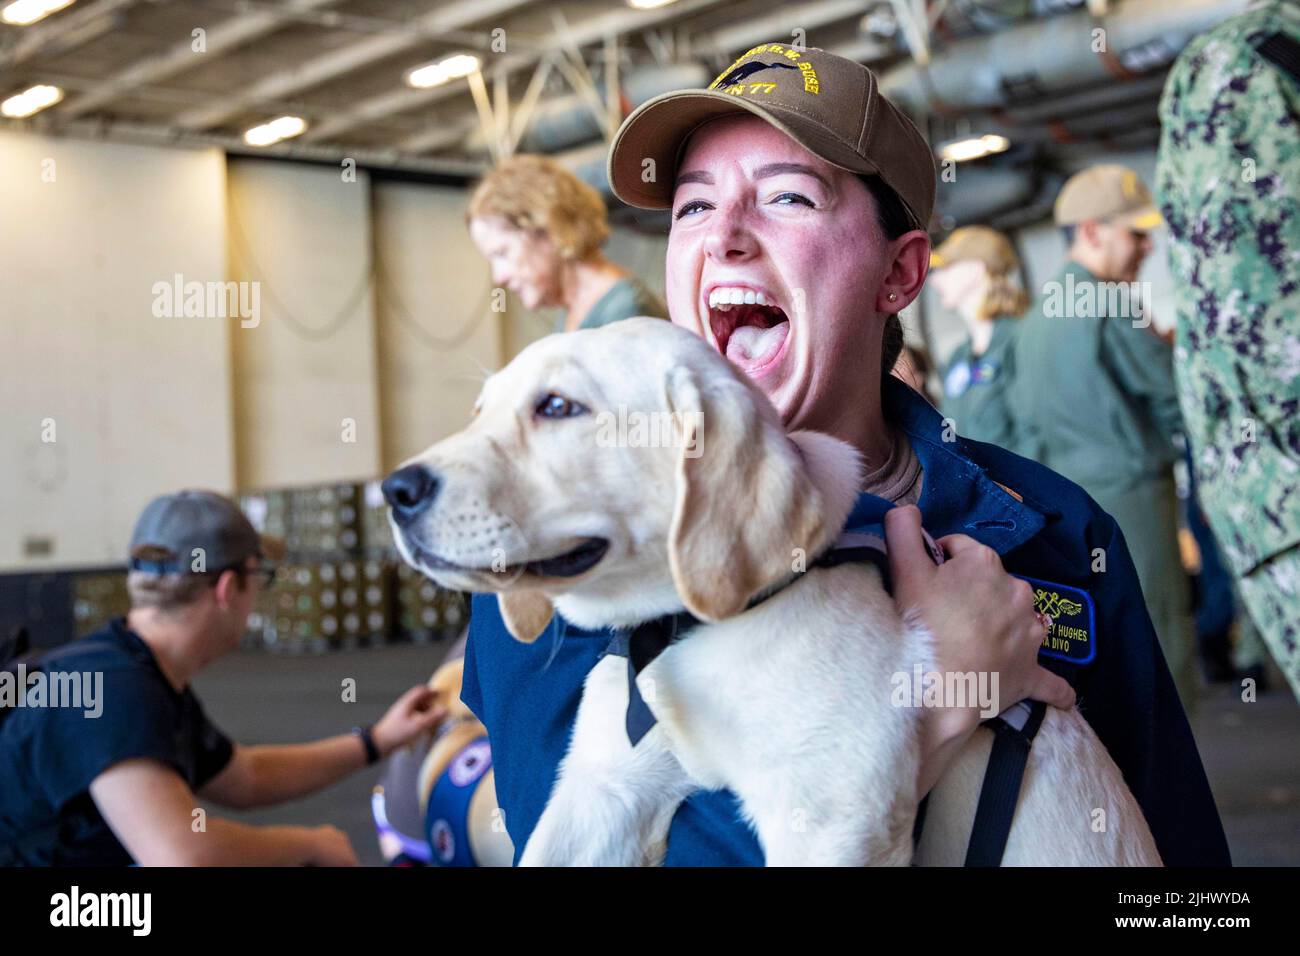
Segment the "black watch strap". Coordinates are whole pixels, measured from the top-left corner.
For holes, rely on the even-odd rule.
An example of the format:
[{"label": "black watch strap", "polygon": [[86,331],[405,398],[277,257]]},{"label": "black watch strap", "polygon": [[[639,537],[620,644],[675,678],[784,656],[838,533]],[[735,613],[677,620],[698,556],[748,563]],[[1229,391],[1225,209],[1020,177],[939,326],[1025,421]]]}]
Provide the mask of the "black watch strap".
[{"label": "black watch strap", "polygon": [[374,765],[380,761],[381,755],[375,742],[371,727],[365,727],[357,726],[352,729],[352,733],[358,736],[362,742],[365,748],[367,766]]}]

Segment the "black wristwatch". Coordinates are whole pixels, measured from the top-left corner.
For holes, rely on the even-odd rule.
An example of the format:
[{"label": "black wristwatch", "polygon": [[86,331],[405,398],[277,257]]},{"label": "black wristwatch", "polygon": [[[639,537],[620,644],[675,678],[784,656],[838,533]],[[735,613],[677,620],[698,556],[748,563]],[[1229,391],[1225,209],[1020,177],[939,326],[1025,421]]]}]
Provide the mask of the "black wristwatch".
[{"label": "black wristwatch", "polygon": [[381,755],[374,739],[371,726],[364,727],[358,726],[353,728],[351,732],[360,738],[365,748],[367,766],[373,765],[381,760]]}]

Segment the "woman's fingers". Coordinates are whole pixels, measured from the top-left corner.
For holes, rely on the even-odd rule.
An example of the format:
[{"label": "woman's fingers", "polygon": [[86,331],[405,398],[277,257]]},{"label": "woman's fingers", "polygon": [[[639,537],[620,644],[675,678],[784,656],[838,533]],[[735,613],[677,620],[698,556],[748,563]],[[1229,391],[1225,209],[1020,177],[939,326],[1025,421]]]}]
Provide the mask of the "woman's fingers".
[{"label": "woman's fingers", "polygon": [[998,556],[995,550],[966,535],[960,534],[949,534],[937,540],[937,544],[942,548],[948,557],[954,557],[967,552],[974,554],[985,552],[990,556]]},{"label": "woman's fingers", "polygon": [[902,599],[901,604],[906,607],[912,604],[912,599],[925,585],[936,566],[926,547],[922,532],[921,513],[915,505],[892,508],[886,512],[884,522],[889,564],[896,591]]},{"label": "woman's fingers", "polygon": [[951,561],[936,567],[922,538],[920,510],[913,506],[892,508],[884,517],[891,570],[895,583],[895,597],[900,607],[916,606],[936,636],[938,664],[944,669],[1002,672],[1004,690],[1019,699],[1030,698],[1067,710],[1075,704],[1075,693],[1066,680],[1037,664],[1037,652],[1049,621],[1036,610],[1032,585],[1005,572],[996,551],[966,535],[951,534],[937,540]]}]

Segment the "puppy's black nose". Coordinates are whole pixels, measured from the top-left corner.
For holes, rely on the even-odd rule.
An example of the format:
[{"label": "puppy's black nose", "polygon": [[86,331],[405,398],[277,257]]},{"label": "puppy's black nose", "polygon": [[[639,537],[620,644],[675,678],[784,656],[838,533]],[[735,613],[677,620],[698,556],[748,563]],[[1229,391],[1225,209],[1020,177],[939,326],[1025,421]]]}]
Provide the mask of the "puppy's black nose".
[{"label": "puppy's black nose", "polygon": [[414,521],[434,502],[438,489],[437,477],[424,465],[409,465],[395,471],[382,482],[381,489],[397,523],[404,527]]}]

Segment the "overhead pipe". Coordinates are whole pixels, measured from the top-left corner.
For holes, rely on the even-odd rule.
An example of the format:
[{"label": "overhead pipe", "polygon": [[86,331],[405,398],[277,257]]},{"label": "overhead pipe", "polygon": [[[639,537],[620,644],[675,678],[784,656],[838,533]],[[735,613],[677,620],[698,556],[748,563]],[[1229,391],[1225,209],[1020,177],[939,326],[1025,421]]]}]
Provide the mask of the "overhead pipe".
[{"label": "overhead pipe", "polygon": [[[1191,38],[1247,7],[1248,0],[1127,0],[1103,18],[1095,19],[1085,10],[1025,22],[1000,32],[964,38],[937,52],[926,68],[909,60],[885,72],[880,81],[883,92],[910,112],[946,115],[974,110],[994,110],[1011,106],[1015,90],[1030,91],[1036,96],[1135,77],[1154,66],[1171,61]],[[1093,30],[1104,29],[1102,49],[1094,53]]]}]

